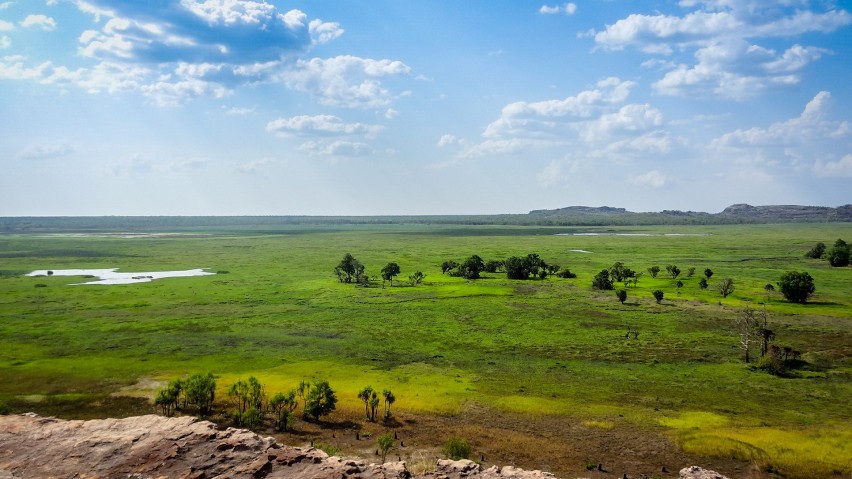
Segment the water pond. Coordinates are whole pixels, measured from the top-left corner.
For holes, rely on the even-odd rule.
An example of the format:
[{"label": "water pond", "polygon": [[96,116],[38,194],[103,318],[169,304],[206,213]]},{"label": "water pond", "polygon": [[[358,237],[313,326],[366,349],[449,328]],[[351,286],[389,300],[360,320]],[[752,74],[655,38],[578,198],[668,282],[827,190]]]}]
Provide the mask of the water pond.
[{"label": "water pond", "polygon": [[29,273],[25,276],[37,277],[35,276],[70,276],[92,278],[98,278],[95,280],[78,283],[70,283],[73,285],[104,285],[127,284],[149,282],[157,279],[179,277],[186,277],[212,275],[216,273],[204,271],[202,268],[189,270],[175,271],[133,272],[118,272],[118,268],[113,268],[109,269],[78,269],[36,270]]}]

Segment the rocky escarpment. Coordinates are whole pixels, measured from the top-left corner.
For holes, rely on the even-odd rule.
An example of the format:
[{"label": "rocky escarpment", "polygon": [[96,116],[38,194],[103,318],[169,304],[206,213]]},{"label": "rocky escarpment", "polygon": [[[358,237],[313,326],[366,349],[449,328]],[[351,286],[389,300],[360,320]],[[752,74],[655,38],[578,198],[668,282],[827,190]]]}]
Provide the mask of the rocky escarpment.
[{"label": "rocky escarpment", "polygon": [[[230,428],[221,431],[213,423],[188,417],[168,418],[152,415],[128,418],[84,421],[67,421],[27,414],[14,416],[0,416],[0,479],[53,477],[150,479],[157,478],[248,478],[409,479],[413,477],[403,462],[393,462],[377,465],[358,460],[332,457],[317,449],[281,446],[272,438],[265,438],[249,431]],[[551,474],[539,471],[526,471],[510,467],[482,469],[472,461],[438,460],[434,470],[420,475],[423,479],[503,479],[538,479],[553,478]],[[691,479],[726,479],[713,472],[694,467],[681,470],[681,477]]]}]

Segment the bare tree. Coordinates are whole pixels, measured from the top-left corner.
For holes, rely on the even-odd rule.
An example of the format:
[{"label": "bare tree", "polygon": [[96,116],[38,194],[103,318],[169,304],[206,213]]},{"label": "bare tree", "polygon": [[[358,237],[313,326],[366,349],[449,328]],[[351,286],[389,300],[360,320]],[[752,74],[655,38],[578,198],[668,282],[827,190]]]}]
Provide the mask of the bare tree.
[{"label": "bare tree", "polygon": [[739,338],[740,346],[744,353],[744,361],[750,364],[750,353],[753,344],[760,343],[762,336],[762,331],[766,313],[757,311],[747,305],[738,316],[735,324],[736,332]]}]

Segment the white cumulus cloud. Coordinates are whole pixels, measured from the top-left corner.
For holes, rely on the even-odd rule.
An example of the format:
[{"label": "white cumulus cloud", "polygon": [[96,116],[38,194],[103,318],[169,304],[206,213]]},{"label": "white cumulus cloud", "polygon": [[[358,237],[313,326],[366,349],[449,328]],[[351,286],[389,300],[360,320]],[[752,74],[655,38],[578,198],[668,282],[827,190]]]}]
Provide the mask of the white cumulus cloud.
[{"label": "white cumulus cloud", "polygon": [[553,14],[564,13],[568,15],[573,15],[577,10],[577,4],[569,2],[562,5],[556,5],[552,6],[546,5],[542,5],[539,9],[539,13],[544,14]]},{"label": "white cumulus cloud", "polygon": [[58,23],[53,18],[39,14],[31,14],[26,17],[20,23],[21,26],[25,28],[34,27],[39,27],[45,31],[52,31],[56,29]]},{"label": "white cumulus cloud", "polygon": [[648,172],[635,176],[630,179],[631,183],[636,185],[654,189],[664,188],[667,182],[667,178],[664,174],[657,170],[653,170]]},{"label": "white cumulus cloud", "polygon": [[318,134],[323,135],[364,135],[368,137],[373,137],[383,129],[380,125],[372,125],[361,123],[345,123],[338,117],[331,115],[302,115],[289,118],[280,118],[267,123],[266,130],[284,136],[297,135],[310,136]]}]

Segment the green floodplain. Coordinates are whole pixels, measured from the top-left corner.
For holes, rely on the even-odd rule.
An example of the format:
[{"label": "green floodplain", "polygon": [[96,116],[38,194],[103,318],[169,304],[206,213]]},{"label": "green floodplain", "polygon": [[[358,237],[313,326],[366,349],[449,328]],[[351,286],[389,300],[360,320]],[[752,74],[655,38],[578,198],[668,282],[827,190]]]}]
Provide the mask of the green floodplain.
[{"label": "green floodplain", "polygon": [[[616,417],[638,428],[664,428],[681,449],[702,457],[724,456],[752,461],[787,478],[815,478],[852,475],[852,268],[831,268],[826,261],[803,257],[816,242],[852,241],[852,223],[818,224],[600,227],[555,227],[420,225],[286,225],[279,227],[189,230],[174,234],[56,233],[0,234],[0,413],[33,411],[67,417],[99,417],[122,414],[117,394],[150,396],[168,379],[208,370],[217,376],[222,398],[228,383],[254,374],[272,391],[287,391],[306,378],[329,379],[343,407],[360,408],[357,392],[367,384],[392,388],[397,397],[396,410],[451,417],[473,404],[526,415],[555,415],[607,428]],[[783,378],[744,364],[734,324],[745,306],[766,309],[776,345],[802,352],[800,365]],[[473,281],[441,274],[441,262],[477,255],[494,261],[531,253],[577,274],[575,279],[509,280],[502,273],[486,273]],[[36,269],[118,268],[122,271],[205,269],[219,274],[124,285],[69,286],[80,278],[23,276]],[[375,279],[386,263],[397,262],[402,270],[392,286],[379,281],[367,288],[338,282],[333,270],[345,253],[352,253]],[[592,276],[618,261],[644,274],[620,304],[614,292],[591,289]],[[817,289],[807,304],[794,304],[763,288],[788,271],[808,271]],[[735,292],[723,299],[713,284],[724,278],[734,279]],[[416,271],[425,273],[424,283],[411,287],[405,279]],[[697,285],[707,267],[714,273],[706,290]],[[665,266],[675,264],[683,271],[676,281],[666,274]],[[655,264],[663,269],[656,279],[644,271]],[[651,293],[658,288],[666,294],[658,305]]]}]

